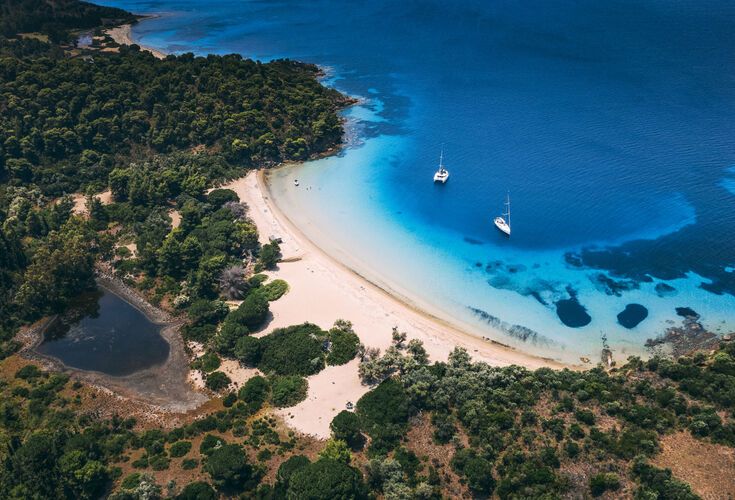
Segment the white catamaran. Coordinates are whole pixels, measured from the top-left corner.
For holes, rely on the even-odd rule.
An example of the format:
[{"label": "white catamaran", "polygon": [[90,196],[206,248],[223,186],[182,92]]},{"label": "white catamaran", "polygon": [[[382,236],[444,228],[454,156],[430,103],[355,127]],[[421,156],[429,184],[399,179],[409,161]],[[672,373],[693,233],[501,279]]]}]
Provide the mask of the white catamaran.
[{"label": "white catamaran", "polygon": [[443,148],[440,154],[439,168],[436,172],[433,178],[434,182],[441,182],[443,185],[448,180],[449,174],[448,170],[446,170],[443,164]]},{"label": "white catamaran", "polygon": [[[495,217],[494,222],[495,226],[502,232],[508,236],[510,236],[511,232],[510,219],[510,206],[509,193],[507,199],[505,203],[506,207],[506,212],[501,216]],[[507,217],[507,222],[506,220],[504,217]]]}]

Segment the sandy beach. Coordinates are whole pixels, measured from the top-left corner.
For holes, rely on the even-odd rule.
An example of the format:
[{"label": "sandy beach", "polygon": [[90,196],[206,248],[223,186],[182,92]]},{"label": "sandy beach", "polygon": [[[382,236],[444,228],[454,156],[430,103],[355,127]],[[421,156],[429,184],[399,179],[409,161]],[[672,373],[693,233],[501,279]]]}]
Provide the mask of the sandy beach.
[{"label": "sandy beach", "polygon": [[140,46],[142,50],[148,51],[157,58],[162,59],[166,58],[166,53],[156,49],[142,45],[139,43],[133,40],[132,33],[132,26],[129,24],[125,24],[105,31],[105,33],[111,37],[115,42],[121,45],[129,45],[136,44]]},{"label": "sandy beach", "polygon": [[[334,260],[310,242],[279,210],[271,198],[264,173],[261,171],[231,182],[220,187],[234,190],[249,207],[249,215],[258,227],[261,242],[266,243],[270,237],[281,238],[283,259],[276,270],[269,273],[272,277],[287,280],[291,290],[280,299],[271,304],[272,318],[266,331],[308,321],[327,329],[338,319],[350,320],[364,345],[384,349],[390,346],[392,328],[397,327],[408,334],[409,339],[415,338],[422,341],[432,360],[445,360],[455,346],[465,347],[477,361],[483,361],[496,366],[515,364],[533,369],[544,366],[563,367],[557,363],[521,353],[467,334],[400,301]],[[343,366],[330,367],[309,379],[309,394],[307,400],[294,407],[279,411],[290,424],[302,432],[324,438],[329,437],[329,424],[334,415],[343,409],[348,401],[354,402],[370,388],[361,384],[357,372],[357,360]]]}]

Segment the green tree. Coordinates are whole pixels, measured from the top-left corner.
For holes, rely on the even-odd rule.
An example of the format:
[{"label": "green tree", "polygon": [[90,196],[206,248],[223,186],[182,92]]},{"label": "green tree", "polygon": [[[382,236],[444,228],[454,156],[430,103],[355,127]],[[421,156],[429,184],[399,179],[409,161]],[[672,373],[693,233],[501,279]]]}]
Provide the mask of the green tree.
[{"label": "green tree", "polygon": [[364,438],[361,432],[360,424],[360,420],[356,414],[347,410],[343,410],[335,416],[330,424],[330,428],[335,439],[347,442],[351,447],[356,449],[361,447],[364,442]]},{"label": "green tree", "polygon": [[188,484],[175,498],[177,500],[216,500],[220,497],[212,487],[212,486],[205,482],[197,481]]},{"label": "green tree", "polygon": [[226,444],[213,451],[207,460],[204,469],[211,477],[217,489],[226,494],[233,494],[241,492],[252,486],[255,478],[256,480],[252,466],[248,463],[246,455],[240,446],[235,444]]},{"label": "green tree", "polygon": [[319,500],[324,499],[345,500],[362,499],[367,497],[366,490],[362,477],[359,471],[342,462],[324,458],[298,469],[290,477],[287,498],[295,500]]}]

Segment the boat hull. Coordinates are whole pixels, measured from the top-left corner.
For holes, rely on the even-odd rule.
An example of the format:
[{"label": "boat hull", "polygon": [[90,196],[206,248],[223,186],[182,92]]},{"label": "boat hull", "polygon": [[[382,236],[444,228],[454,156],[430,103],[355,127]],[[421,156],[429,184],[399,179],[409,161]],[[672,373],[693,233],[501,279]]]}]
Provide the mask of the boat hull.
[{"label": "boat hull", "polygon": [[449,173],[448,172],[444,175],[440,174],[441,173],[436,173],[434,177],[434,182],[436,183],[438,182],[443,184],[447,181],[449,177]]},{"label": "boat hull", "polygon": [[498,230],[505,234],[506,236],[510,236],[511,231],[510,227],[503,218],[499,217],[498,217],[494,219],[494,224]]}]

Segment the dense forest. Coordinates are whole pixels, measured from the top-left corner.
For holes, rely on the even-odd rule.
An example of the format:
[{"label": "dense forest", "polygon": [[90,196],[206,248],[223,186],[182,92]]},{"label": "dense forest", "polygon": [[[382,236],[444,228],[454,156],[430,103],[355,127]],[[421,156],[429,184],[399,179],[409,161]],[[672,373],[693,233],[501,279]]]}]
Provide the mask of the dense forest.
[{"label": "dense forest", "polygon": [[0,5],[0,35],[7,37],[12,37],[19,33],[39,32],[49,36],[52,41],[64,41],[69,39],[70,30],[79,29],[86,29],[117,24],[134,21],[137,17],[121,9],[101,6],[76,0],[4,0]]},{"label": "dense forest", "polygon": [[283,60],[263,64],[234,55],[199,57],[188,54],[160,61],[134,47],[121,47],[118,53],[99,53],[89,58],[63,56],[42,42],[17,40],[0,44],[0,178],[11,185],[37,184],[46,195],[56,196],[77,191],[89,185],[103,187],[112,168],[142,156],[196,147],[219,153],[232,165],[253,167],[306,158],[340,143],[342,129],[336,110],[341,100],[339,94],[318,84],[316,66]]},{"label": "dense forest", "polygon": [[[10,35],[20,30],[50,30],[42,19],[54,20],[54,30],[62,29],[69,39],[79,29],[97,26],[103,18],[133,19],[131,14],[73,1],[39,1],[4,2],[2,22],[7,29],[0,39],[0,218],[3,222],[0,232],[0,354],[5,355],[17,347],[10,339],[19,325],[62,310],[73,296],[93,285],[94,264],[101,260],[113,265],[121,275],[144,277],[140,285],[158,301],[176,296],[180,309],[216,298],[222,276],[236,281],[244,260],[272,267],[278,254],[277,245],[259,246],[254,228],[233,192],[206,196],[206,189],[221,180],[241,175],[247,170],[324,153],[340,143],[342,131],[338,110],[349,102],[343,95],[318,83],[316,66],[283,60],[262,64],[236,55],[199,57],[188,54],[160,60],[134,46],[69,50],[61,45]],[[68,194],[108,190],[115,196],[112,204],[104,205],[93,196],[87,200],[89,218],[79,217]],[[180,210],[183,224],[173,232],[169,211]],[[223,286],[245,287],[238,282]]]},{"label": "dense forest", "polygon": [[[717,350],[677,358],[630,359],[624,367],[583,371],[497,367],[472,361],[468,352],[457,348],[446,362],[431,363],[422,344],[394,330],[392,346],[383,353],[363,346],[349,321],[340,320],[327,330],[306,322],[255,336],[267,320],[271,302],[287,292],[287,282],[267,279],[260,271],[274,267],[281,256],[277,240],[261,245],[247,207],[232,190],[211,188],[249,169],[324,153],[339,144],[342,132],[338,112],[346,98],[318,84],[316,67],[289,61],[258,63],[235,56],[170,56],[161,61],[133,46],[110,51],[73,49],[53,41],[74,39],[75,30],[104,25],[110,18],[130,20],[131,14],[74,1],[13,0],[2,4],[0,48],[0,461],[0,498],[214,499],[219,498],[301,499],[578,498],[696,499],[693,489],[659,461],[665,443],[688,439],[714,450],[735,448],[735,343],[723,341]],[[108,394],[61,374],[45,372],[16,354],[18,327],[64,310],[81,291],[95,287],[95,273],[102,269],[131,285],[152,302],[184,320],[181,335],[205,350],[193,363],[214,397],[199,414],[160,422],[133,418]],[[325,443],[293,433],[270,410],[290,407],[307,397],[309,376],[357,358],[361,380],[372,388],[350,410],[341,411],[331,422],[332,437]],[[221,365],[227,360],[261,371],[235,392]],[[14,37],[18,31],[39,31],[53,42]],[[87,193],[82,209],[71,193]],[[109,190],[108,200],[96,195]]]}]

